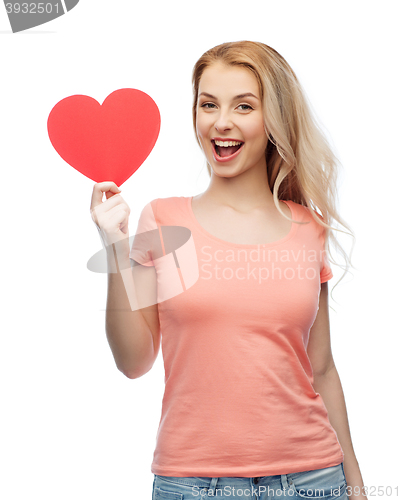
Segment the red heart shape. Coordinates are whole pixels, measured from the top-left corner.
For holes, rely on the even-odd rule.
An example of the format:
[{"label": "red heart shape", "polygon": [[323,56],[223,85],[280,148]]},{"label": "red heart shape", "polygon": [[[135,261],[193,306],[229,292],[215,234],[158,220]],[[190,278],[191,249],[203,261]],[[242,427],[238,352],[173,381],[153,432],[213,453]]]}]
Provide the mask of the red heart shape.
[{"label": "red heart shape", "polygon": [[113,181],[119,187],[140,167],[152,150],[158,138],[161,120],[158,107],[150,96],[137,89],[126,88],[114,91],[105,99],[102,105],[93,98],[83,95],[74,95],[63,99],[54,106],[49,115],[47,125],[50,141],[57,152],[66,162],[87,177],[96,182]]}]

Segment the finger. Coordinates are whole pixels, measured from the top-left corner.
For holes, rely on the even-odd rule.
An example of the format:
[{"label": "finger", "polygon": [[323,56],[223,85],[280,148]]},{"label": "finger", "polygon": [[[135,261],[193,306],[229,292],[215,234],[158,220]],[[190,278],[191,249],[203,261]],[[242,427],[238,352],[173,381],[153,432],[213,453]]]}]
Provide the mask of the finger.
[{"label": "finger", "polygon": [[114,182],[110,181],[104,181],[106,182],[96,183],[94,186],[91,200],[91,204],[90,209],[93,210],[94,208],[102,203],[103,193],[106,193],[106,197],[109,198],[115,194],[119,193],[121,191]]},{"label": "finger", "polygon": [[[109,232],[113,232],[117,229],[128,228],[128,216],[126,211],[116,206],[112,211],[107,223],[107,228],[104,228]],[[122,231],[125,233],[127,231]]]},{"label": "finger", "polygon": [[119,206],[117,207],[124,208],[129,214],[131,211],[128,205],[119,193],[117,193],[110,198],[106,200],[100,205],[99,205],[95,208],[103,213],[107,213],[108,212],[113,208]]},{"label": "finger", "polygon": [[105,202],[100,206],[96,207],[92,213],[94,214],[96,213],[101,224],[106,231],[112,229],[116,224],[116,216],[119,220],[117,221],[120,223],[124,221],[128,225],[129,212],[126,206],[122,204],[112,207],[107,210],[104,210],[105,206],[107,202]]},{"label": "finger", "polygon": [[103,221],[108,220],[116,211],[123,210],[127,213],[127,217],[130,215],[131,211],[129,207],[122,197],[118,193],[111,198],[102,203],[91,210],[91,215],[96,224],[100,225],[104,223]]},{"label": "finger", "polygon": [[[109,219],[117,213],[120,212],[124,213],[127,218],[128,218],[130,211],[127,205],[125,204],[118,204],[114,206],[112,206],[105,212],[103,213],[107,213],[107,216]],[[106,203],[106,201],[103,205],[103,207]]]}]

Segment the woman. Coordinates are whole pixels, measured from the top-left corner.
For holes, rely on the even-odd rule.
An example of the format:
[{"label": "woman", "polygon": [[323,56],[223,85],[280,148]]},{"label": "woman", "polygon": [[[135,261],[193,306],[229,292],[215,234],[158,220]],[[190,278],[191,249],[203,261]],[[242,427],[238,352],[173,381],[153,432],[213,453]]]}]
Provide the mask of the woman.
[{"label": "woman", "polygon": [[[106,332],[118,368],[130,378],[138,378],[150,370],[158,354],[161,337],[165,370],[165,388],[157,444],[151,469],[154,474],[153,499],[183,499],[216,496],[232,498],[364,498],[363,481],[351,441],[343,392],[331,352],[327,284],[332,275],[326,251],[330,237],[344,254],[332,233],[331,220],[335,220],[351,231],[335,210],[336,159],[312,117],[297,78],[285,60],[275,50],[262,43],[244,41],[222,44],[206,52],[193,67],[193,121],[197,140],[206,157],[211,182],[206,192],[194,197],[176,197],[152,200],[141,212],[137,234],[159,236],[134,242],[130,251],[128,240],[128,207],[113,182],[95,184],[90,211],[107,247],[109,266],[117,265],[118,273],[109,272]],[[189,271],[179,263],[180,249],[167,240],[165,229],[174,226],[189,229],[198,260],[197,278],[192,286],[186,286]],[[157,291],[167,283],[173,288],[175,277],[166,261],[177,269],[183,288],[163,300]],[[103,191],[108,199],[102,204]]]}]

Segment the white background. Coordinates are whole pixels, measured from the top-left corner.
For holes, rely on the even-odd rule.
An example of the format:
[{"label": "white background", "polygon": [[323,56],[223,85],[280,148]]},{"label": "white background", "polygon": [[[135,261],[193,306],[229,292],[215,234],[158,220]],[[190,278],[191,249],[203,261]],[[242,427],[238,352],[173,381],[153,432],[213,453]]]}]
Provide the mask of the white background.
[{"label": "white background", "polygon": [[[0,4],[0,47],[2,66],[0,102],[2,260],[1,411],[1,466],[0,497],[9,500],[151,499],[153,475],[150,470],[160,416],[164,382],[163,361],[161,352],[152,370],[139,379],[130,380],[117,370],[104,332],[107,275],[88,272],[86,261],[103,246],[88,210],[94,182],[74,170],[54,151],[47,134],[47,116],[58,101],[73,94],[86,94],[102,102],[112,91],[126,87],[138,88],[152,96],[160,108],[162,123],[157,145],[140,169],[122,185],[122,195],[131,208],[130,233],[134,235],[140,211],[153,198],[196,195],[206,190],[209,180],[206,165],[193,135],[191,113],[191,70],[199,55],[221,42],[247,39],[264,42],[279,51],[294,68],[343,166],[339,186],[341,215],[353,227],[357,240],[352,258],[356,269],[335,288],[331,314],[332,349],[344,390],[355,451],[367,486],[392,486],[394,499],[400,482],[400,276],[400,245],[401,94],[399,2],[333,1],[234,1],[229,3],[176,1],[82,0],[70,13],[50,23],[13,35],[4,7]],[[329,282],[331,288],[342,275],[341,269],[333,265],[334,278]],[[349,252],[351,239],[341,240]]]}]

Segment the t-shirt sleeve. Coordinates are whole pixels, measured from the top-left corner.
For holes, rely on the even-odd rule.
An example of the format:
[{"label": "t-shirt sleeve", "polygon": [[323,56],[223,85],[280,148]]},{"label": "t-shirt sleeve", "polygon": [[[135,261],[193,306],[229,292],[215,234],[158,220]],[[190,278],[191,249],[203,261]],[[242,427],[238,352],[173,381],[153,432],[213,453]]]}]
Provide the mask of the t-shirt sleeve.
[{"label": "t-shirt sleeve", "polygon": [[130,258],[142,265],[147,266],[154,266],[153,257],[153,249],[155,238],[155,230],[158,231],[158,226],[156,220],[156,208],[157,200],[152,200],[141,211],[137,227],[137,229],[129,255]]}]

